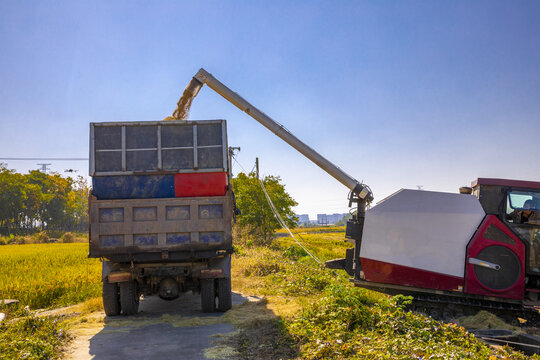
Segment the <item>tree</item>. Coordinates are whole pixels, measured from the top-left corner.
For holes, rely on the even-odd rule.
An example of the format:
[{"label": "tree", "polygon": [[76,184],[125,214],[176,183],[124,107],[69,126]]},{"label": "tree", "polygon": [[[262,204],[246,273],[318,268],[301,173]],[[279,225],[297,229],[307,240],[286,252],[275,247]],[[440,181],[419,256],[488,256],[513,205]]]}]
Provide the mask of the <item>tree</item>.
[{"label": "tree", "polygon": [[19,228],[24,208],[24,204],[26,196],[24,183],[22,175],[17,173],[12,170],[8,170],[3,164],[0,164],[0,224],[2,224],[8,234],[10,233],[12,228]]},{"label": "tree", "polygon": [[[242,232],[248,234],[256,243],[263,244],[269,243],[273,237],[274,231],[282,227],[275,217],[258,180],[253,172],[248,174],[240,173],[237,177],[233,178],[232,183],[237,205],[241,212],[237,219],[237,225]],[[262,181],[267,192],[271,200],[281,217],[287,225],[292,228],[296,226],[297,219],[292,209],[298,203],[285,191],[285,187],[281,182],[280,176],[266,176]]]},{"label": "tree", "polygon": [[347,224],[347,221],[351,219],[352,217],[352,215],[351,214],[347,214],[340,220],[333,225],[338,226],[343,226]]},{"label": "tree", "polygon": [[86,231],[88,227],[88,198],[90,191],[87,181],[82,176],[78,176],[73,182],[72,190],[68,194],[68,199],[65,211],[68,217],[69,223],[66,227],[72,230],[82,231]]},{"label": "tree", "polygon": [[58,173],[46,174],[34,169],[27,176],[29,184],[38,185],[41,189],[43,195],[39,211],[39,219],[43,229],[52,230],[62,229],[68,221],[65,209],[68,201],[68,195],[72,188],[73,179],[69,178],[63,178]]},{"label": "tree", "polygon": [[69,177],[65,178],[56,173],[47,174],[36,170],[24,175],[6,168],[4,164],[0,163],[0,233],[5,234],[15,233],[19,234],[33,232],[38,229],[50,231],[84,231],[88,228],[87,201],[89,189],[86,181],[82,176],[75,179]]}]

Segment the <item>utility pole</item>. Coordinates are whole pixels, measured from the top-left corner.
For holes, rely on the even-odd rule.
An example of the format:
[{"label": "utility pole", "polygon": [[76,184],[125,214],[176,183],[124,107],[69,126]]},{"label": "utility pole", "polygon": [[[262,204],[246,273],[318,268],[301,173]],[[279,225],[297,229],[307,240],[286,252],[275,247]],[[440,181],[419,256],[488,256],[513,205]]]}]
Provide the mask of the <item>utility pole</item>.
[{"label": "utility pole", "polygon": [[44,172],[42,173],[48,173],[46,172],[51,169],[48,168],[48,165],[51,165],[51,163],[39,163],[36,165],[40,165],[41,167],[40,171]]},{"label": "utility pole", "polygon": [[256,176],[258,180],[259,178],[259,160],[257,156],[256,158]]}]

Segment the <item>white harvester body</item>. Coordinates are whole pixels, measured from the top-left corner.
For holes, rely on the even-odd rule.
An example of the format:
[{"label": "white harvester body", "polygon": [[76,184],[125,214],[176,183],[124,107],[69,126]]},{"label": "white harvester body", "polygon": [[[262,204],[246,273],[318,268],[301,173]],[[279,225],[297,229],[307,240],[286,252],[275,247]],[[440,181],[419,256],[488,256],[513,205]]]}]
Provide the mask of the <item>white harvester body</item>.
[{"label": "white harvester body", "polygon": [[473,236],[486,214],[477,198],[471,195],[415,190],[402,189],[379,203],[367,211],[360,253],[361,258],[414,268],[464,278],[467,245]]}]

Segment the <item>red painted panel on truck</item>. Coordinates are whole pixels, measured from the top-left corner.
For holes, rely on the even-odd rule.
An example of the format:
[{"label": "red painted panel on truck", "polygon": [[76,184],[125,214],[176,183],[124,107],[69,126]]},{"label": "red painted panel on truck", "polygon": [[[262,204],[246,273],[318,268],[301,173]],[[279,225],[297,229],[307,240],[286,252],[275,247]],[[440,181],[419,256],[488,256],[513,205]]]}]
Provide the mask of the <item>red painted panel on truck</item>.
[{"label": "red painted panel on truck", "polygon": [[227,174],[224,172],[212,172],[208,173],[187,173],[175,174],[175,197],[190,197],[213,196],[224,196],[227,190]]}]

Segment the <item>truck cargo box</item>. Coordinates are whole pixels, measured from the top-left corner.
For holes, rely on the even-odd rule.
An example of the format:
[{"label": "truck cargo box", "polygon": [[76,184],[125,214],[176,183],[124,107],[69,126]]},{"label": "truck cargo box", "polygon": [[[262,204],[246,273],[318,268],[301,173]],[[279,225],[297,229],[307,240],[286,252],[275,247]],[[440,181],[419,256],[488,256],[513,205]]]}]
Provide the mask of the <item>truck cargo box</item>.
[{"label": "truck cargo box", "polygon": [[226,124],[225,120],[208,120],[204,121],[178,121],[120,122],[90,123],[90,176],[168,174],[191,172],[227,172],[227,145]]},{"label": "truck cargo box", "polygon": [[215,256],[232,250],[231,222],[232,218],[232,195],[230,191],[224,196],[171,198],[163,199],[144,199],[98,200],[91,195],[89,202],[90,218],[90,257],[103,257],[115,261],[146,261],[181,260]]}]

